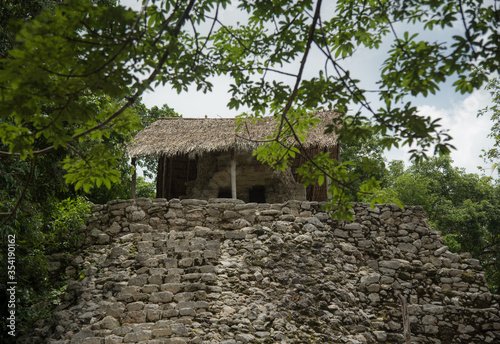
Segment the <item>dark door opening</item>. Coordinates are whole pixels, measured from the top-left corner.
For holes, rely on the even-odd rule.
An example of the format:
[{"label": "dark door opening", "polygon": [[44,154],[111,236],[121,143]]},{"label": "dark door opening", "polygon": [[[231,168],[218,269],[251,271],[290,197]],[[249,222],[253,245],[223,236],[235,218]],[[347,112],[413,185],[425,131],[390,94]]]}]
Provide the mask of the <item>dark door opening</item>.
[{"label": "dark door opening", "polygon": [[156,198],[165,198],[170,199],[175,198],[179,198],[186,195],[187,190],[186,183],[197,179],[197,159],[191,159],[187,155],[171,157],[161,156],[158,163],[157,188]]},{"label": "dark door opening", "polygon": [[249,191],[249,202],[264,203],[266,203],[265,192],[265,186],[253,186]]},{"label": "dark door opening", "polygon": [[218,198],[232,198],[232,193],[230,189],[228,188],[220,188],[218,194]]}]

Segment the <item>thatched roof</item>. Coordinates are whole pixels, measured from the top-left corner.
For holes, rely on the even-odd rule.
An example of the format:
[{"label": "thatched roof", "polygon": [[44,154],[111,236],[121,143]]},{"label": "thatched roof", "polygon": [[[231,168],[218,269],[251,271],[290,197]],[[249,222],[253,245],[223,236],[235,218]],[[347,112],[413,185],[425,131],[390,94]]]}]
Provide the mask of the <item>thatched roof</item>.
[{"label": "thatched roof", "polygon": [[[152,124],[136,135],[134,141],[128,146],[127,150],[130,157],[159,156],[166,156],[202,154],[206,152],[225,151],[234,148],[238,151],[251,151],[262,144],[255,140],[265,140],[273,131],[276,124],[273,117],[264,117],[264,122],[258,122],[254,125],[250,124],[241,127],[236,134],[236,122],[234,118],[162,118]],[[333,118],[337,117],[338,113],[331,111],[325,111],[314,114],[322,122],[310,130],[304,146],[308,148],[312,147],[329,148],[335,146],[337,142],[336,137],[333,133],[325,135],[324,131],[327,124],[332,124]]]}]

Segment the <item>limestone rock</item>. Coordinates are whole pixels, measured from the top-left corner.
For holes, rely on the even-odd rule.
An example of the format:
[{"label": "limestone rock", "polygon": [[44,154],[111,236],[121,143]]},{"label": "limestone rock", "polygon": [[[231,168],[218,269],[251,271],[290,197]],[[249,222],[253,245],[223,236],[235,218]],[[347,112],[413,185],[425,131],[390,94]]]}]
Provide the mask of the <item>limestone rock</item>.
[{"label": "limestone rock", "polygon": [[94,207],[85,233],[87,246],[72,262],[74,270],[85,273],[69,283],[66,294],[50,319],[38,324],[29,338],[20,339],[21,343],[107,344],[124,343],[174,344],[221,343],[231,344],[258,343],[403,343],[401,307],[396,291],[407,297],[413,342],[426,344],[449,343],[500,343],[500,297],[489,292],[479,262],[467,254],[450,253],[438,233],[429,226],[420,207],[408,207],[403,211],[394,205],[377,206],[372,210],[368,204],[353,204],[355,222],[339,224],[323,211],[320,203],[293,201],[276,204],[245,203],[240,200],[214,199],[206,200],[121,200]]}]

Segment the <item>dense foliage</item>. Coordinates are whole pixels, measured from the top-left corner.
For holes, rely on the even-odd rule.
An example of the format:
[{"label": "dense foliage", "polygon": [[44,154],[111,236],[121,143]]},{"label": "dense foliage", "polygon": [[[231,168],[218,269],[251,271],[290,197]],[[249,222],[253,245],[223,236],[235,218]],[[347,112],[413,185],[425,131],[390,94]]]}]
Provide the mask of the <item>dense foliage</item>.
[{"label": "dense foliage", "polygon": [[483,116],[491,114],[491,119],[493,123],[491,130],[488,136],[494,140],[494,145],[492,148],[485,150],[483,157],[486,162],[491,165],[491,169],[499,171],[500,155],[500,78],[493,78],[489,80],[485,90],[489,90],[492,98],[492,104],[479,112],[478,116]]},{"label": "dense foliage", "polygon": [[442,233],[449,248],[455,252],[470,252],[475,258],[479,259],[486,273],[487,280],[492,290],[500,292],[500,183],[491,178],[474,174],[466,173],[463,169],[452,166],[452,160],[447,155],[427,161],[412,164],[409,168],[403,171],[397,168],[387,172],[389,182],[388,187],[380,191],[398,199],[405,205],[423,205],[431,225]]},{"label": "dense foliage", "polygon": [[[340,160],[353,163],[350,167],[347,163],[348,172],[351,176],[352,184],[345,191],[351,201],[363,201],[371,197],[371,193],[367,194],[358,192],[366,180],[374,178],[382,189],[386,184],[384,178],[387,174],[386,167],[387,162],[384,153],[383,145],[381,142],[382,138],[380,134],[375,133],[369,123],[365,123],[360,126],[360,130],[365,130],[366,134],[359,139],[347,141],[342,141],[340,149]],[[393,201],[397,201],[395,198]]]}]

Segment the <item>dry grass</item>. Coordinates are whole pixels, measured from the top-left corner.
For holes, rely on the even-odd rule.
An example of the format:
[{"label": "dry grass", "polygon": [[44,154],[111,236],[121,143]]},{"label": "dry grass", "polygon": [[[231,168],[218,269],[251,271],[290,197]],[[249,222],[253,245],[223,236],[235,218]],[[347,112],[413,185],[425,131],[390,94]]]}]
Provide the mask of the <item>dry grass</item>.
[{"label": "dry grass", "polygon": [[[251,151],[262,144],[262,140],[272,133],[276,124],[274,117],[265,117],[263,122],[255,124],[247,123],[236,133],[236,119],[228,118],[161,118],[135,136],[135,141],[129,145],[127,150],[130,157],[158,156],[197,155],[209,152],[226,151],[234,148],[238,151]],[[322,122],[310,130],[304,144],[305,148],[317,147],[322,148],[330,148],[338,144],[335,134],[324,135],[324,131],[327,124],[332,124],[332,119],[339,115],[333,111],[325,111],[314,114]]]}]

